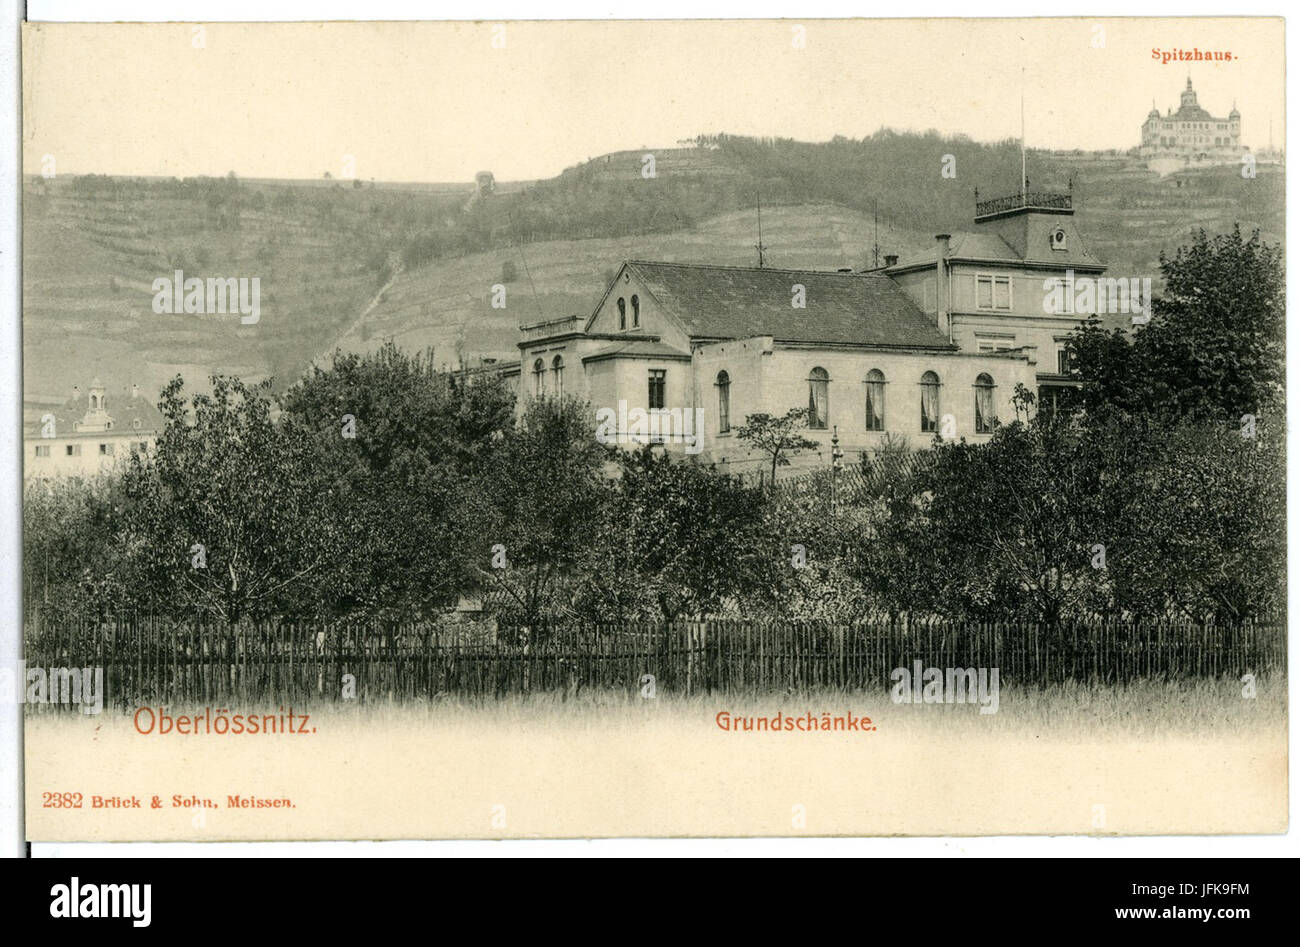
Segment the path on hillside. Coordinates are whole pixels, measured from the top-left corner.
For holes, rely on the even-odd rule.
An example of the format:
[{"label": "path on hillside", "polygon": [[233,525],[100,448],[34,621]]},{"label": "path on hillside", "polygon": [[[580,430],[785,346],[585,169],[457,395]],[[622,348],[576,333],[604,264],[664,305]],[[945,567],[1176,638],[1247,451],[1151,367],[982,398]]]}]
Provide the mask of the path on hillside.
[{"label": "path on hillside", "polygon": [[342,342],[361,326],[364,321],[379,304],[405,269],[399,261],[388,279],[367,303],[356,319],[346,326],[315,358],[311,359],[303,372],[304,377],[320,364],[327,364],[336,350],[342,347]]}]

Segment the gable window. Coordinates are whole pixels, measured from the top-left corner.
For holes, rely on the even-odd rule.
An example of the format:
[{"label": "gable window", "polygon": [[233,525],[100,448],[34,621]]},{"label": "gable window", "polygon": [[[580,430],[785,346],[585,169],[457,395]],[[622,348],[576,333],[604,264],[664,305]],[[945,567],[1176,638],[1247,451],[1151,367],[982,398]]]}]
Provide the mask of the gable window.
[{"label": "gable window", "polygon": [[562,356],[557,354],[552,361],[552,369],[554,377],[554,391],[557,396],[563,396],[563,380],[564,364]]},{"label": "gable window", "polygon": [[990,375],[982,372],[975,381],[975,429],[977,434],[985,434],[992,433],[997,423],[994,405],[994,396],[995,386]]},{"label": "gable window", "polygon": [[818,367],[814,367],[809,376],[809,416],[808,423],[810,428],[816,430],[826,430],[828,425],[828,398],[829,376],[825,369]]},{"label": "gable window", "polygon": [[626,312],[627,307],[625,299],[621,297],[617,301],[617,306],[619,314],[619,331],[627,329]]},{"label": "gable window", "polygon": [[977,300],[977,307],[981,309],[1004,310],[1011,310],[1011,277],[989,274],[980,274],[976,276]]},{"label": "gable window", "polygon": [[923,375],[920,382],[921,392],[921,431],[925,433],[938,432],[938,427],[940,400],[940,382],[937,374],[931,371],[926,371]]},{"label": "gable window", "polygon": [[666,370],[650,370],[649,374],[648,395],[648,409],[663,409],[665,405],[665,390]]},{"label": "gable window", "polygon": [[879,369],[873,369],[866,375],[866,431],[885,431],[885,376]]},{"label": "gable window", "polygon": [[544,394],[545,388],[545,366],[542,359],[538,357],[533,364],[534,386],[536,396],[540,396]]},{"label": "gable window", "polygon": [[717,373],[716,386],[718,390],[719,433],[726,433],[731,430],[729,417],[730,403],[729,393],[730,387],[730,381],[728,373],[724,370]]},{"label": "gable window", "polygon": [[632,314],[632,327],[637,329],[640,325],[640,307],[639,296],[635,294],[631,296]]}]

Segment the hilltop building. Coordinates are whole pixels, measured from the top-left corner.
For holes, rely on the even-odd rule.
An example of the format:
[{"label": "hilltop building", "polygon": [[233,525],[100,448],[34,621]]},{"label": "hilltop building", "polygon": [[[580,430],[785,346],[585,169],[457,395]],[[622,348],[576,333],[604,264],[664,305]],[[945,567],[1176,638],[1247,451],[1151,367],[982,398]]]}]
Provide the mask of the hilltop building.
[{"label": "hilltop building", "polygon": [[24,432],[24,480],[91,476],[110,469],[134,452],[151,451],[163,426],[163,419],[157,408],[141,395],[135,385],[120,397],[110,397],[101,381],[96,377],[85,392],[74,386],[72,396],[56,410],[47,412]]},{"label": "hilltop building", "polygon": [[1239,160],[1242,153],[1240,138],[1241,115],[1234,104],[1226,118],[1216,118],[1200,106],[1189,75],[1177,112],[1168,111],[1162,116],[1154,106],[1142,126],[1139,156],[1148,159],[1177,159],[1187,164]]},{"label": "hilltop building", "polygon": [[622,418],[635,409],[698,419],[694,449],[669,436],[665,449],[690,452],[739,472],[760,468],[762,461],[734,433],[750,414],[783,415],[796,406],[809,411],[809,437],[822,443],[822,451],[805,454],[804,463],[829,463],[834,434],[845,453],[873,450],[888,438],[923,448],[937,436],[987,441],[1000,421],[1015,417],[1014,393],[1020,385],[1050,409],[1072,388],[1063,350],[1066,337],[1088,314],[1046,312],[1044,281],[1097,277],[1105,270],[1074,227],[1071,194],[1024,193],[976,204],[973,230],[937,236],[933,249],[910,260],[887,255],[885,266],[861,272],[801,270],[642,261],[624,261],[592,313],[521,326],[520,361],[500,368],[516,384],[521,412],[530,397],[573,394]]}]

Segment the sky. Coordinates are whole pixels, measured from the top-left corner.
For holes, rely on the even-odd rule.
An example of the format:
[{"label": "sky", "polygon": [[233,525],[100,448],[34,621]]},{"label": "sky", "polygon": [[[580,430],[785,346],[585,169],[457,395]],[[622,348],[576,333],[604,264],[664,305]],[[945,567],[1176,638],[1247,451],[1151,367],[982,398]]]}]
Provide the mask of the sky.
[{"label": "sky", "polygon": [[[1243,144],[1256,148],[1284,141],[1284,22],[1279,19],[1126,19],[981,20],[519,21],[503,23],[154,24],[26,24],[24,31],[24,160],[26,173],[39,173],[51,157],[57,173],[184,176],[237,174],[242,177],[319,178],[324,174],[390,181],[467,181],[486,168],[500,180],[538,180],[611,150],[669,148],[681,139],[714,132],[823,141],[837,135],[860,138],[882,127],[960,133],[985,142],[1020,136],[1023,90],[1025,140],[1030,148],[1125,149],[1138,143],[1140,125],[1152,107],[1175,108],[1189,74],[1207,111],[1223,117],[1235,103],[1242,114]],[[1231,53],[1231,61],[1161,62],[1152,52],[1182,49]]]}]

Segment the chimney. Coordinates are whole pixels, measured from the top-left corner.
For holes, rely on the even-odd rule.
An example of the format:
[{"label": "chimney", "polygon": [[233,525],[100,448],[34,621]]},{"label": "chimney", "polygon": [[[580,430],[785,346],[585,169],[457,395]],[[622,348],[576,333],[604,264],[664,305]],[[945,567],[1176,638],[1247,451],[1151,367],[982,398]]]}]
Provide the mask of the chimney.
[{"label": "chimney", "polygon": [[899,257],[895,254],[886,254],[884,258],[886,268],[893,267],[897,264]]},{"label": "chimney", "polygon": [[134,383],[131,386],[131,397],[133,400],[139,398],[139,391],[138,384]]},{"label": "chimney", "polygon": [[946,336],[950,336],[948,305],[948,278],[946,261],[950,251],[951,234],[942,233],[936,235],[937,251],[936,282],[936,325],[940,332]]},{"label": "chimney", "polygon": [[80,389],[78,385],[74,385],[72,389],[72,397],[74,401],[79,399],[80,395]]}]

